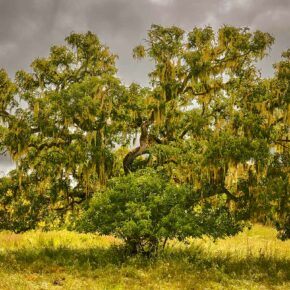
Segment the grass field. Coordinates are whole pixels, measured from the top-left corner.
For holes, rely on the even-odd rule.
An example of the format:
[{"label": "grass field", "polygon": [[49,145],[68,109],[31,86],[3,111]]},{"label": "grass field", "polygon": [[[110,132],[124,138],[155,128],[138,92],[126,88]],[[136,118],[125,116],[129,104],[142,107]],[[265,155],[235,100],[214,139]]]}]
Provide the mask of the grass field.
[{"label": "grass field", "polygon": [[119,241],[111,237],[105,237],[89,234],[78,234],[71,232],[64,231],[41,233],[43,232],[29,232],[17,235],[7,232],[0,233],[0,289],[74,289],[176,289],[290,289],[290,241],[284,242],[277,240],[275,230],[271,228],[255,225],[251,230],[247,230],[235,237],[215,242],[207,239],[190,240],[188,244],[172,241],[163,253],[157,258],[146,259],[141,257],[126,257],[123,251],[119,249]]}]

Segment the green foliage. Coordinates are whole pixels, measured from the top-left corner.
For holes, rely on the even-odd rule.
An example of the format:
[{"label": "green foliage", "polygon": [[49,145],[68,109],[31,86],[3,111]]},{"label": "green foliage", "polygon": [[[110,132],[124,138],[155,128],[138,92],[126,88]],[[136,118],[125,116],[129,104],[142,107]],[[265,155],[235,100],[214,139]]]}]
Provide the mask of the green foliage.
[{"label": "green foliage", "polygon": [[[15,220],[19,219],[22,224],[27,218],[32,220],[25,226],[14,227],[10,217],[5,224],[1,223],[3,228],[13,228],[17,231],[35,227],[39,221],[58,212],[60,225],[67,211],[78,211],[80,204],[92,195],[95,190],[105,184],[113,169],[114,163],[114,155],[112,151],[114,144],[120,141],[119,133],[122,127],[122,120],[115,124],[118,117],[118,96],[124,92],[122,86],[116,77],[115,56],[111,54],[107,47],[103,46],[95,35],[89,32],[85,34],[72,34],[66,38],[67,46],[53,46],[48,57],[36,59],[32,64],[32,72],[28,73],[23,71],[17,72],[14,85],[1,70],[1,107],[4,124],[0,127],[1,145],[17,163],[16,175],[7,178],[11,184],[2,189],[3,207],[7,204],[5,195],[12,191],[16,201],[10,204]],[[29,200],[29,204],[39,204],[35,208],[35,214],[28,210],[21,210],[22,218],[17,214],[23,198]],[[15,104],[18,97],[22,100],[23,106]],[[17,87],[17,95],[14,88]]]},{"label": "green foliage", "polygon": [[183,240],[188,237],[199,237],[206,235],[217,238],[235,234],[242,229],[241,225],[234,215],[229,212],[226,206],[226,197],[222,196],[211,203],[206,200],[201,202],[197,193],[187,186],[176,185],[160,173],[150,170],[141,170],[123,177],[113,179],[111,183],[106,191],[97,193],[92,200],[88,209],[80,224],[80,229],[86,231],[97,231],[106,235],[113,235],[124,240],[128,247],[131,253],[151,253],[157,251],[160,242],[163,240],[164,247],[168,239],[176,238]]}]

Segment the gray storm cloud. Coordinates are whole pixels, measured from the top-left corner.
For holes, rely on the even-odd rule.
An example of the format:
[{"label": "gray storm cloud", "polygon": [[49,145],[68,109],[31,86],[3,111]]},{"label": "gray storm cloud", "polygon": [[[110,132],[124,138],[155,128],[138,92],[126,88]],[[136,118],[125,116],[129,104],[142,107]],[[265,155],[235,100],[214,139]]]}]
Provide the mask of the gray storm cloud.
[{"label": "gray storm cloud", "polygon": [[[113,52],[119,55],[118,65],[120,78],[127,83],[134,81],[145,84],[150,66],[149,62],[137,62],[132,59],[131,53],[133,47],[141,42],[146,36],[146,32],[152,23],[167,25],[176,25],[188,30],[196,26],[202,26],[209,25],[216,29],[222,25],[226,24],[238,26],[244,26],[269,32],[274,36],[276,40],[269,57],[260,64],[264,75],[272,75],[272,64],[279,59],[282,51],[290,47],[290,0],[204,0],[200,1],[190,0],[59,0],[0,0],[0,66],[7,70],[12,77],[18,69],[27,69],[34,58],[47,55],[49,48],[52,44],[63,43],[63,39],[71,32],[83,32],[90,30],[98,35],[102,41],[110,47]],[[0,171],[6,170],[11,163],[8,156],[0,159]]]}]

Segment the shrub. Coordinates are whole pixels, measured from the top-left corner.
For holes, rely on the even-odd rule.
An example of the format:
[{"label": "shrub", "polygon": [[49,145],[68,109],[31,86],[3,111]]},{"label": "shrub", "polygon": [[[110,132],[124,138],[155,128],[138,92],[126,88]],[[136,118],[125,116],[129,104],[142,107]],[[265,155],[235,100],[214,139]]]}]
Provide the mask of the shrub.
[{"label": "shrub", "polygon": [[141,253],[146,254],[156,253],[160,247],[161,241],[164,247],[168,239],[175,238],[183,240],[189,237],[199,237],[203,235],[207,235],[215,238],[236,234],[242,228],[242,224],[236,221],[235,217],[229,210],[226,205],[226,200],[223,196],[214,198],[214,202],[210,199],[206,199],[201,202],[197,192],[192,191],[188,185],[177,184],[171,181],[163,174],[152,169],[137,171],[126,176],[113,179],[105,191],[96,193],[79,224],[79,230],[87,232],[97,231],[102,234],[115,236],[122,239],[131,254]]}]

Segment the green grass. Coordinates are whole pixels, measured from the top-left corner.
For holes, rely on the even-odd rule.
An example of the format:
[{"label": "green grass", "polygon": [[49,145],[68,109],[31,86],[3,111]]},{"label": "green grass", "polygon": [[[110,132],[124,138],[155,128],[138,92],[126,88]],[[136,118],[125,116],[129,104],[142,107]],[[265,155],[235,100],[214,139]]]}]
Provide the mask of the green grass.
[{"label": "green grass", "polygon": [[141,257],[126,257],[123,251],[117,246],[121,244],[117,239],[90,234],[80,234],[64,231],[41,233],[43,232],[29,232],[17,235],[7,232],[0,233],[0,289],[7,289],[11,290],[20,289],[84,289],[88,290],[93,289],[240,289],[290,289],[290,241],[284,242],[275,239],[276,232],[272,228],[255,225],[251,230],[247,230],[235,237],[216,242],[206,239],[198,239],[190,240],[188,244],[172,241],[163,253],[157,258],[146,259]]}]

